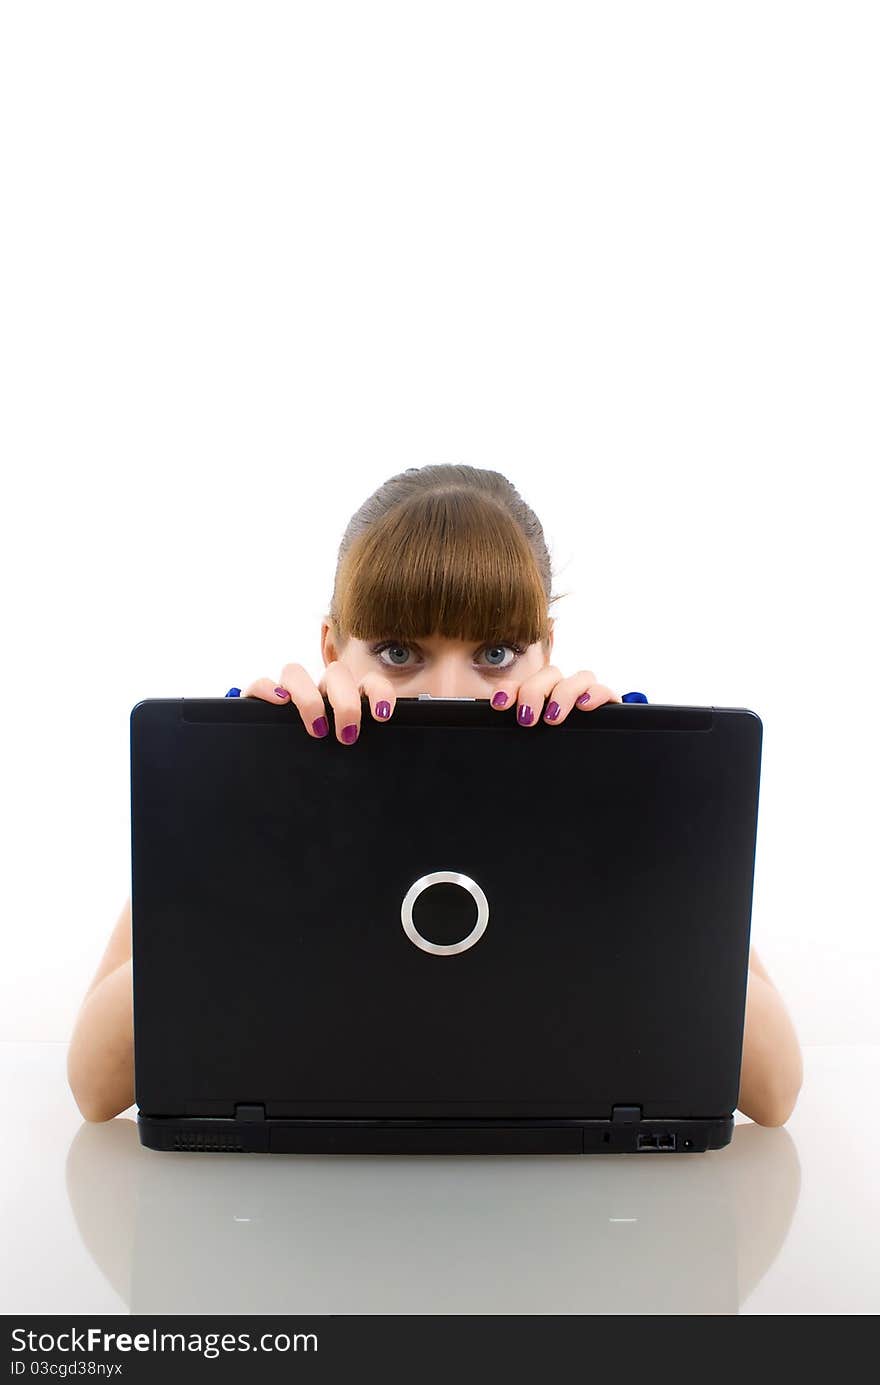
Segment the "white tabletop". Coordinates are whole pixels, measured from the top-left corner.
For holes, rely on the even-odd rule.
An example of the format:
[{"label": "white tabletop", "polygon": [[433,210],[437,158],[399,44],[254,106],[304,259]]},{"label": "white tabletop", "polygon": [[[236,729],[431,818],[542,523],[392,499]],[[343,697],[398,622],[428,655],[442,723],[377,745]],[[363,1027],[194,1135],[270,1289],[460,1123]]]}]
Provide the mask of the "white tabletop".
[{"label": "white tabletop", "polygon": [[880,1202],[876,1165],[880,1130],[880,1046],[806,1047],[804,1090],[786,1128],[762,1129],[738,1113],[732,1144],[698,1155],[407,1156],[179,1154],[154,1152],[139,1145],[135,1109],[105,1124],[83,1122],[66,1084],[64,1043],[1,1042],[0,1062],[8,1119],[2,1151],[5,1200],[2,1312],[81,1315],[114,1313],[551,1314],[872,1314],[880,1311]]}]

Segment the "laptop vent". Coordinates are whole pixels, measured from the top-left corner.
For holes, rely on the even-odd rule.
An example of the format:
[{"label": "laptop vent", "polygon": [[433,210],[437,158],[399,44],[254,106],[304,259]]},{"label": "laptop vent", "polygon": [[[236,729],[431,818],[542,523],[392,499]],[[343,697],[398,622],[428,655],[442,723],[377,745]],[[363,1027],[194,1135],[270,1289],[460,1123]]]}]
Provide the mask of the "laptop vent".
[{"label": "laptop vent", "polygon": [[202,1152],[244,1152],[244,1147],[237,1139],[222,1133],[183,1131],[174,1134],[172,1149],[181,1151]]}]

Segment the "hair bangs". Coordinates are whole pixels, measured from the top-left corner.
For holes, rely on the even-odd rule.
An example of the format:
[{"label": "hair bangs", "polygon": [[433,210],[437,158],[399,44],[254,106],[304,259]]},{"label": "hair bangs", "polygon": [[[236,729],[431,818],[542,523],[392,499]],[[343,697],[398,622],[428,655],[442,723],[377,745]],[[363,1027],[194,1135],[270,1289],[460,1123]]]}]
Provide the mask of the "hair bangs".
[{"label": "hair bangs", "polygon": [[413,494],[391,508],[354,542],[340,563],[337,584],[336,620],[340,637],[368,640],[392,637],[407,642],[434,635],[465,641],[502,642],[512,640],[527,646],[549,638],[548,596],[530,545],[512,516],[491,497],[473,490],[451,488]]}]

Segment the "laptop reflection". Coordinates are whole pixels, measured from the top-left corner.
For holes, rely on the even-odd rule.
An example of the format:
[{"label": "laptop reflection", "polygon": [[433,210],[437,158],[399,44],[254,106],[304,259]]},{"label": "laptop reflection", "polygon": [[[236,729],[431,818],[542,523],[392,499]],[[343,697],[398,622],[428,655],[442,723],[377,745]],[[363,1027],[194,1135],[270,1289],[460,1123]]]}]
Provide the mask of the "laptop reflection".
[{"label": "laptop reflection", "polygon": [[140,1145],[134,1120],[120,1117],[104,1124],[83,1123],[70,1146],[66,1168],[68,1194],[78,1230],[90,1254],[133,1314],[239,1313],[396,1314],[735,1314],[772,1263],[784,1242],[798,1199],[801,1173],[795,1146],[787,1130],[738,1122],[731,1145],[710,1154],[666,1160],[661,1153],[604,1156],[320,1155],[159,1154]]}]

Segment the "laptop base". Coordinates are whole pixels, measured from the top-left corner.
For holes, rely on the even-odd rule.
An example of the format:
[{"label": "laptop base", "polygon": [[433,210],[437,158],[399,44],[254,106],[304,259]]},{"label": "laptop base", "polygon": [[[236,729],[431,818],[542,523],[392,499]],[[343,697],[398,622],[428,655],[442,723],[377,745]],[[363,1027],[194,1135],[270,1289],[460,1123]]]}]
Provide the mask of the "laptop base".
[{"label": "laptop base", "polygon": [[625,1123],[607,1120],[579,1120],[355,1119],[260,1119],[157,1117],[139,1114],[137,1121],[141,1145],[155,1150],[179,1152],[390,1154],[537,1154],[640,1153],[655,1156],[666,1153],[695,1153],[721,1148],[732,1141],[734,1115],[706,1119],[644,1120]]}]

